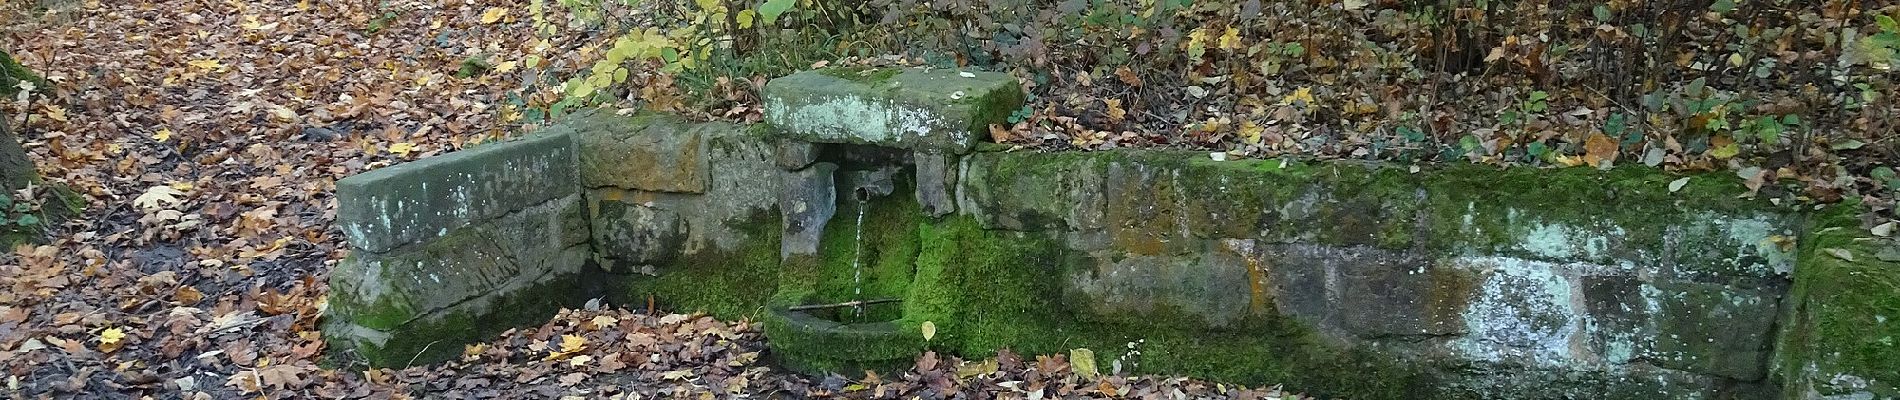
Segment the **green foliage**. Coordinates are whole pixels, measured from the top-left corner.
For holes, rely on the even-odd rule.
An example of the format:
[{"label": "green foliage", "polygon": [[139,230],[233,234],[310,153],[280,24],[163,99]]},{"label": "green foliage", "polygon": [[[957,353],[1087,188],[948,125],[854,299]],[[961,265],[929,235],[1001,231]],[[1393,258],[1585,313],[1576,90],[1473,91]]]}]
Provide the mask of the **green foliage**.
[{"label": "green foliage", "polygon": [[466,59],[462,62],[454,75],[459,78],[470,78],[483,75],[494,69],[494,65],[486,61],[486,56],[474,56]]},{"label": "green foliage", "polygon": [[767,0],[759,6],[757,10],[758,15],[762,18],[765,25],[772,25],[776,23],[778,17],[791,10],[796,5],[796,0]]},{"label": "green foliage", "polygon": [[7,194],[0,194],[0,227],[12,227],[36,229],[40,227],[41,219],[37,214],[39,207],[35,202],[24,200],[17,201]]}]

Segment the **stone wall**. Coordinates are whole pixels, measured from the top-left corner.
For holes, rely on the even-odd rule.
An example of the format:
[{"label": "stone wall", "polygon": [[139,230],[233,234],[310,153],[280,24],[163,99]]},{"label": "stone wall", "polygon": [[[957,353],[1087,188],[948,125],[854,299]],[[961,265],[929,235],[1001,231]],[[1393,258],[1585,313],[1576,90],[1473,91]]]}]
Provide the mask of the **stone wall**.
[{"label": "stone wall", "polygon": [[1078,258],[1066,270],[1063,288],[1087,316],[1107,322],[1188,319],[1191,331],[1224,332],[1253,319],[1287,317],[1317,332],[1322,341],[1455,368],[1423,370],[1437,390],[1466,395],[1589,396],[1611,388],[1638,393],[1700,394],[1769,391],[1766,380],[1779,304],[1788,290],[1799,213],[1725,195],[1739,191],[1718,177],[1695,177],[1681,192],[1668,192],[1670,177],[1646,171],[1500,170],[1479,167],[1407,168],[1339,162],[1316,164],[1277,160],[1211,161],[1204,154],[1130,151],[1097,153],[978,153],[964,160],[959,209],[988,230],[1021,231],[1055,238]]},{"label": "stone wall", "polygon": [[[1030,354],[1091,348],[1103,369],[1179,374],[1254,384],[1279,383],[1310,393],[1348,398],[1867,398],[1896,396],[1900,307],[1900,247],[1859,230],[1855,204],[1798,209],[1740,197],[1746,190],[1729,176],[1680,176],[1650,169],[1529,169],[1458,165],[1420,168],[1341,161],[1257,160],[1213,161],[1204,153],[1152,150],[1044,153],[983,146],[971,127],[998,121],[1022,99],[1007,75],[939,70],[837,69],[802,73],[767,85],[768,124],[689,123],[673,116],[584,111],[530,138],[386,168],[339,182],[339,220],[355,251],[334,273],[327,334],[337,351],[383,366],[438,360],[502,328],[537,321],[589,297],[762,321],[777,360],[808,371],[901,368],[921,348],[981,358],[1003,347]],[[839,312],[792,312],[791,306],[872,298],[897,301]]]},{"label": "stone wall", "polygon": [[576,180],[575,145],[568,130],[556,127],[520,140],[482,145],[476,148],[371,171],[338,181],[339,222],[351,245],[351,254],[330,273],[331,292],[325,332],[333,354],[344,360],[378,366],[400,366],[438,361],[460,354],[464,345],[517,325],[542,321],[561,307],[587,300],[574,289],[590,253],[588,221]]}]

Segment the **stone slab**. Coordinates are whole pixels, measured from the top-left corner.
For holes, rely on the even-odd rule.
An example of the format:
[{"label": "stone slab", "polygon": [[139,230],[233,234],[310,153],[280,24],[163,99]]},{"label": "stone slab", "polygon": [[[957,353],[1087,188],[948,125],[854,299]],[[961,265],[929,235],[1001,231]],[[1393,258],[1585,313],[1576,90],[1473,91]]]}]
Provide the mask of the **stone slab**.
[{"label": "stone slab", "polygon": [[771,80],[762,91],[766,121],[787,137],[817,143],[856,143],[917,150],[932,150],[959,154],[969,152],[980,139],[988,136],[988,125],[1002,123],[1023,104],[1024,94],[1015,78],[1005,73],[942,69],[932,70],[909,68],[832,68],[801,72]]},{"label": "stone slab", "polygon": [[736,126],[727,124],[694,124],[676,116],[656,114],[620,116],[603,108],[570,116],[562,125],[572,130],[579,149],[578,160],[582,183],[589,187],[616,187],[626,189],[665,192],[702,193],[706,190],[708,175],[707,142],[702,133],[706,130],[737,130]]},{"label": "stone slab", "polygon": [[549,130],[515,140],[491,144],[378,169],[337,181],[338,223],[355,249],[373,252],[383,252],[402,245],[430,240],[479,222],[575,193],[577,189],[574,146],[571,137],[562,128]]}]

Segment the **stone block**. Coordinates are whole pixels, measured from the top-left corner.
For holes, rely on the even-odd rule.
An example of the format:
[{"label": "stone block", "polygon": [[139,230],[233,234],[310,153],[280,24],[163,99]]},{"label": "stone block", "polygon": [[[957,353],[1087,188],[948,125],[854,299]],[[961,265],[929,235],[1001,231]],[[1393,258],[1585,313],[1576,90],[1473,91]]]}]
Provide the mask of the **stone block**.
[{"label": "stone block", "polygon": [[959,170],[958,210],[977,219],[985,228],[1021,231],[1048,230],[1089,231],[1105,228],[1105,162],[1097,157],[1077,156],[1073,154],[1022,154],[976,153],[964,158],[964,164]]},{"label": "stone block", "polygon": [[834,215],[837,207],[835,175],[836,165],[829,163],[818,163],[809,168],[799,171],[781,172],[779,208],[782,215],[781,257],[790,257],[796,255],[815,256],[819,251],[818,246],[827,223]]},{"label": "stone block", "polygon": [[1345,248],[1299,244],[1261,246],[1261,265],[1266,283],[1280,312],[1302,319],[1337,337],[1372,339],[1400,336],[1443,336],[1463,333],[1466,328],[1462,313],[1473,297],[1474,275],[1399,252],[1363,247]]},{"label": "stone block", "polygon": [[577,189],[574,147],[570,137],[564,129],[551,129],[516,140],[491,144],[378,169],[337,181],[338,223],[355,249],[373,252],[387,251],[401,245],[434,239],[469,225],[575,193]]},{"label": "stone block", "polygon": [[936,218],[954,213],[956,208],[954,195],[957,183],[957,156],[938,153],[916,152],[913,158],[916,174],[916,198],[926,215]]},{"label": "stone block", "polygon": [[802,169],[812,164],[816,161],[821,150],[819,144],[790,139],[782,139],[777,142],[776,155],[776,162],[779,167],[786,170],[797,170]]},{"label": "stone block", "polygon": [[[593,246],[601,257],[612,260],[609,269],[618,272],[631,265],[649,265],[669,261],[677,256],[683,243],[685,234],[678,211],[630,201],[602,200],[594,206],[597,210],[591,219]],[[595,190],[597,195],[606,190]]]},{"label": "stone block", "polygon": [[1250,243],[1227,244],[1220,241],[1202,241],[1205,253],[1197,255],[1173,256],[1134,255],[1117,252],[1104,253],[1092,258],[1088,268],[1071,273],[1068,286],[1088,298],[1090,308],[1099,316],[1105,318],[1140,319],[1160,312],[1185,314],[1199,319],[1211,328],[1223,328],[1242,318],[1266,315],[1265,303],[1267,294],[1255,290],[1257,273]]},{"label": "stone block", "polygon": [[1775,375],[1786,385],[1789,398],[1837,398],[1841,399],[1900,398],[1900,341],[1900,297],[1894,293],[1900,286],[1900,244],[1889,238],[1875,237],[1862,227],[1860,217],[1866,209],[1850,202],[1817,212],[1810,222],[1812,231],[1803,236],[1799,261],[1795,271],[1794,288],[1789,292],[1779,334]]},{"label": "stone block", "polygon": [[1726,377],[1743,381],[1759,380],[1765,376],[1766,364],[1770,354],[1779,296],[1747,290],[1739,290],[1721,285],[1693,283],[1660,283],[1655,285],[1660,302],[1654,351],[1649,357],[1664,367]]},{"label": "stone block", "polygon": [[1103,216],[1115,246],[1131,253],[1145,255],[1175,254],[1193,250],[1187,227],[1183,225],[1186,201],[1180,190],[1177,169],[1153,166],[1136,162],[1109,162],[1104,179],[1104,199],[1107,205]]},{"label": "stone block", "polygon": [[572,130],[580,149],[578,160],[582,183],[589,187],[606,187],[663,192],[701,193],[706,190],[708,177],[707,142],[703,130],[725,128],[716,124],[692,124],[677,116],[650,114],[619,116],[606,110],[595,110],[572,115],[560,125]]},{"label": "stone block", "polygon": [[850,143],[961,154],[970,151],[981,138],[988,137],[988,125],[1003,123],[1024,102],[1024,94],[1015,78],[1005,73],[897,68],[832,68],[801,72],[771,80],[762,91],[765,119],[787,137],[817,143]]},{"label": "stone block", "polygon": [[330,273],[331,291],[325,325],[325,338],[346,357],[359,358],[379,367],[429,363],[453,357],[466,342],[479,340],[514,326],[545,320],[563,305],[585,300],[582,291],[559,289],[580,283],[578,274],[588,260],[587,226],[578,195],[569,195],[492,220],[455,230],[435,240],[382,253],[358,250]]}]

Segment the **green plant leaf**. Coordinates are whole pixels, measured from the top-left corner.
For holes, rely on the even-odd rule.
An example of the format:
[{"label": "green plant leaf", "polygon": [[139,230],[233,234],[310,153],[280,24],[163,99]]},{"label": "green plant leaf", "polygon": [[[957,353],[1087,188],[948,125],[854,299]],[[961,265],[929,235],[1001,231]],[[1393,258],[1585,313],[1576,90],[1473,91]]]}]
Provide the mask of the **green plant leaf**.
[{"label": "green plant leaf", "polygon": [[20,226],[29,227],[38,226],[41,222],[37,216],[30,214],[20,216],[15,222]]},{"label": "green plant leaf", "polygon": [[1711,5],[1711,9],[1719,13],[1725,13],[1733,10],[1736,8],[1736,4],[1734,0],[1718,0]]},{"label": "green plant leaf", "polygon": [[1549,152],[1549,147],[1542,142],[1533,142],[1527,146],[1526,150],[1528,155],[1533,158],[1540,159],[1544,158]]},{"label": "green plant leaf", "polygon": [[767,0],[758,7],[758,13],[762,17],[764,25],[773,25],[779,16],[791,10],[796,5],[796,0]]}]

